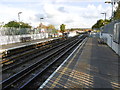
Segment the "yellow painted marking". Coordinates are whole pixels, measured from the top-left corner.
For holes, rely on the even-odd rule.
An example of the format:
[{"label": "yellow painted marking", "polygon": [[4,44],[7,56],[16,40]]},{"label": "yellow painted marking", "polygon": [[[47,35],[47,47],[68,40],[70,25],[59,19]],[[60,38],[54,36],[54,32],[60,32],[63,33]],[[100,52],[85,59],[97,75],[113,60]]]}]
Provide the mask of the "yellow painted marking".
[{"label": "yellow painted marking", "polygon": [[0,64],[4,63],[8,61],[9,61],[9,59],[7,60],[1,61]]},{"label": "yellow painted marking", "polygon": [[[57,81],[56,84],[61,86],[65,88],[66,88],[68,87],[64,85],[64,82],[63,85],[60,81],[59,84]],[[53,82],[54,84],[54,81],[52,80],[50,80],[52,85]]]},{"label": "yellow painted marking", "polygon": [[87,84],[93,85],[93,83],[89,81],[84,80],[84,79],[73,77],[73,78],[77,79],[78,82],[82,82],[86,84],[89,83]]},{"label": "yellow painted marking", "polygon": [[[91,77],[89,77],[80,76],[73,72],[71,72],[75,74],[74,75],[72,74],[69,75],[68,73],[64,73],[60,72],[60,73],[65,75],[68,76],[69,76],[78,80],[78,82],[81,82],[88,86],[92,86],[93,85],[93,81],[88,79]],[[77,76],[79,77],[76,77]],[[63,77],[62,76],[62,78],[63,78]],[[93,78],[91,78],[91,79],[92,79]]]},{"label": "yellow painted marking", "polygon": [[70,64],[72,63],[74,59],[77,55],[80,49],[80,47],[77,52],[76,54],[75,52],[75,54],[68,64],[67,64],[66,68],[62,69],[64,70],[61,72],[64,72],[60,74],[56,80],[54,81],[55,83],[52,84],[51,87],[52,88],[56,86],[56,83],[57,81],[58,83],[63,74],[64,73],[65,73]]},{"label": "yellow painted marking", "polygon": [[120,84],[113,82],[111,82],[112,86],[115,88],[120,88]]},{"label": "yellow painted marking", "polygon": [[76,70],[72,70],[77,73],[85,76],[86,75],[87,76],[91,76],[91,75],[81,72],[80,72]]},{"label": "yellow painted marking", "polygon": [[[61,74],[56,78],[52,77],[52,78],[56,79],[53,81],[54,80],[49,80],[52,82],[48,82],[51,83],[51,87],[50,88],[58,87],[55,85],[59,85],[66,88],[69,87],[70,89],[70,87],[74,88],[72,87],[77,87],[78,88],[81,84],[81,87],[87,87],[85,88],[92,87],[93,87],[93,82],[92,84],[93,80],[92,82],[93,78],[94,77],[90,75],[85,73],[74,70],[68,68],[69,66],[73,61],[78,53],[80,49],[80,47],[74,55],[73,58],[69,61],[65,67],[61,67],[57,72]],[[66,75],[73,78],[74,79],[78,79],[75,81],[70,80],[70,78],[67,79],[67,78],[62,77],[62,75]],[[63,79],[67,80],[67,83],[62,82],[65,81]]]},{"label": "yellow painted marking", "polygon": [[[71,83],[65,83],[68,84],[73,83],[79,85],[84,85],[82,84],[69,79],[66,79]],[[65,79],[67,78],[61,77]],[[72,84],[72,86],[73,86],[73,85]]]},{"label": "yellow painted marking", "polygon": [[[63,84],[68,87],[65,87],[68,88],[69,87],[70,89],[71,84],[69,83],[65,84],[64,82]],[[62,79],[67,80],[69,80],[63,77],[62,78]],[[58,82],[62,81],[63,82],[60,78],[60,81]],[[54,77],[53,76],[53,78],[54,78]],[[54,84],[54,81],[53,82]],[[73,80],[73,82],[74,82],[74,81]],[[64,87],[64,86],[63,85],[63,87]]]},{"label": "yellow painted marking", "polygon": [[[69,75],[68,73],[59,72],[62,74],[66,75],[66,76],[69,76],[78,80],[78,82],[82,82],[84,84],[88,86],[91,86],[92,87],[93,83],[92,83],[93,81],[92,80],[89,80],[89,77],[80,76],[76,74],[73,71],[74,75],[73,74],[72,75],[71,74]],[[79,76],[79,77],[75,77],[75,76]],[[76,75],[74,76],[74,75]],[[88,78],[88,79],[87,78]],[[92,78],[91,79],[92,79]]]},{"label": "yellow painted marking", "polygon": [[120,84],[113,82],[111,82],[112,84],[120,86]]},{"label": "yellow painted marking", "polygon": [[[92,77],[88,77],[84,75],[80,75],[75,73],[73,69],[73,72],[69,75],[74,78],[74,77],[76,78],[79,79],[79,78],[82,78],[85,79],[86,81],[90,81],[90,79],[92,79]],[[67,75],[67,73],[63,73],[63,72],[58,72]],[[75,76],[73,77],[73,76]]]}]

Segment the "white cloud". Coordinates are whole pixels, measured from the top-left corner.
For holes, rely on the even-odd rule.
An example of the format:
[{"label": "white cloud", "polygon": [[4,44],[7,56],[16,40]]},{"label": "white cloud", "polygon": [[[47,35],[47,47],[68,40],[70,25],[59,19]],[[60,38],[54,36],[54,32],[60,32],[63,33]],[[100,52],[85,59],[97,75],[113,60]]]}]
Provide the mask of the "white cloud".
[{"label": "white cloud", "polygon": [[[9,0],[9,2],[53,2],[51,1],[60,2],[81,2],[79,1],[86,2],[104,2],[106,0],[28,0],[30,1],[26,0]],[[0,0],[3,2],[8,2],[8,0]],[[116,1],[117,1],[118,0],[116,0]]]},{"label": "white cloud", "polygon": [[[107,17],[110,17],[111,13],[111,7],[109,6],[106,8],[102,6],[104,5],[98,4],[100,5],[88,4],[89,5],[82,7],[83,6],[68,5],[70,4],[65,5],[64,3],[59,3],[61,2],[65,2],[69,0],[53,0],[52,1],[48,0],[40,0],[32,1],[34,0],[29,0],[29,2],[39,2],[41,3],[34,3],[36,4],[30,3],[29,3],[29,7],[34,7],[34,9],[26,7],[14,7],[7,5],[1,3],[0,6],[0,17],[1,15],[0,21],[9,22],[7,21],[14,20],[18,20],[18,16],[17,15],[19,11],[24,12],[19,16],[21,16],[21,20],[23,20],[25,22],[30,23],[34,26],[38,26],[40,22],[43,22],[45,24],[52,24],[59,28],[59,25],[63,23],[67,25],[65,26],[68,28],[79,27],[84,28],[82,27],[88,28],[92,26],[98,19],[104,19],[104,16],[99,13],[105,12],[107,13]],[[28,0],[9,0],[9,2],[28,2]],[[41,16],[42,17],[44,17],[44,20],[40,21]],[[90,0],[96,2],[101,0]],[[6,1],[7,3],[7,0],[1,0],[5,2]],[[82,0],[75,0],[78,1],[84,1]],[[89,0],[84,0],[87,1],[91,1]],[[70,0],[71,1],[73,2],[73,0]],[[25,5],[27,5],[26,3]]]},{"label": "white cloud", "polygon": [[[51,4],[46,4],[44,7],[44,11],[47,13],[45,13],[48,17],[49,19],[50,17],[49,21],[50,23],[55,25],[58,26],[63,23],[64,23],[69,27],[90,27],[95,23],[97,19],[103,18],[104,20],[104,16],[101,15],[102,12],[107,12],[109,16],[108,17],[110,16],[111,7],[109,7],[105,9],[104,10],[104,6],[103,8],[102,5],[97,6],[97,7],[94,5],[89,4],[88,6],[83,8],[84,7],[75,6],[77,7],[73,6],[68,6],[70,7],[66,6],[58,5],[59,4],[55,5]],[[62,6],[62,8],[64,11],[62,11],[58,9],[61,8]],[[67,12],[64,12],[66,11],[67,9]]]},{"label": "white cloud", "polygon": [[[105,2],[107,0],[55,0],[57,3],[62,2]],[[49,1],[51,0],[47,0]]]},{"label": "white cloud", "polygon": [[18,12],[23,12],[20,14],[21,20],[22,21],[29,23],[30,23],[31,20],[34,21],[36,17],[35,18],[35,13],[37,13],[32,10],[28,10],[22,7],[23,8],[16,8],[18,7],[15,8],[0,4],[0,12],[1,10],[0,14],[1,18],[0,16],[0,22],[8,23],[6,22],[11,21],[13,20],[18,21]]}]

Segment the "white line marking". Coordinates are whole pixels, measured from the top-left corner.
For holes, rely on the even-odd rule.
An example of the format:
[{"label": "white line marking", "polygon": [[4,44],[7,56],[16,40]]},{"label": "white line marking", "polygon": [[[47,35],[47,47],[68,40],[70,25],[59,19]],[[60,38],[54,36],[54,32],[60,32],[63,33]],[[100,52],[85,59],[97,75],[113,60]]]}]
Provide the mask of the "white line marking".
[{"label": "white line marking", "polygon": [[81,45],[85,44],[85,43],[87,40],[87,38],[83,40],[76,48],[67,58],[56,70],[51,74],[53,75],[50,75],[50,77],[37,89],[39,90],[43,88],[48,82],[57,72],[68,60],[77,50],[79,47],[81,48],[83,47],[80,47]]}]

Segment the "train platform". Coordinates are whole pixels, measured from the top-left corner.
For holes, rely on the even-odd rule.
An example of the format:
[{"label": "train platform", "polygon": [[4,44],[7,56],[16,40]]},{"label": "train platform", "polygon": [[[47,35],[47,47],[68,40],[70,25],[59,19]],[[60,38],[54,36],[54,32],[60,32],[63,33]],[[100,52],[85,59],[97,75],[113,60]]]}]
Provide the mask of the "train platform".
[{"label": "train platform", "polygon": [[107,45],[98,43],[98,38],[94,37],[89,37],[84,45],[81,46],[79,45],[68,58],[64,61],[50,77],[40,86],[38,90],[50,88],[67,88],[71,89],[74,88],[78,89],[87,88],[96,88],[94,89],[101,88],[110,88],[108,89],[116,88],[120,89],[120,75],[119,71],[120,67],[120,57],[110,48]]},{"label": "train platform", "polygon": [[40,43],[53,40],[55,39],[59,39],[57,38],[47,38],[45,39],[39,39],[26,42],[20,42],[11,44],[1,45],[0,46],[0,53],[5,52],[3,51],[8,51],[9,50],[23,47],[31,45]]}]

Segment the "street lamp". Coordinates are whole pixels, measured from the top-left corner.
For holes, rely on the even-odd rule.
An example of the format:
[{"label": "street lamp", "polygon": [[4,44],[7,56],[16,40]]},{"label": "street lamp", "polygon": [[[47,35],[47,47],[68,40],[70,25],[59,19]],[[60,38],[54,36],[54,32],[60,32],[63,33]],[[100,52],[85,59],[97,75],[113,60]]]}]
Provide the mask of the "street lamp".
[{"label": "street lamp", "polygon": [[20,23],[20,14],[23,12],[18,12],[18,19]]},{"label": "street lamp", "polygon": [[104,2],[112,5],[112,13],[111,18],[114,17],[114,12],[113,8],[115,4],[115,1],[114,0],[112,1],[113,2],[109,1]]},{"label": "street lamp", "polygon": [[43,19],[45,18],[41,18],[39,19]]},{"label": "street lamp", "polygon": [[43,19],[45,18],[40,18],[40,25],[42,20]]},{"label": "street lamp", "polygon": [[21,25],[20,20],[20,14],[23,12],[18,12],[18,19],[20,24],[19,27],[19,29]]},{"label": "street lamp", "polygon": [[42,27],[42,19],[43,19],[45,18],[40,18],[40,31]]},{"label": "street lamp", "polygon": [[104,15],[105,15],[105,21],[106,19],[106,13],[100,13]]}]

